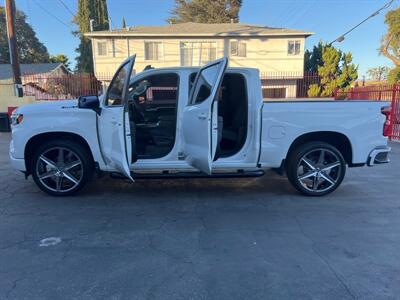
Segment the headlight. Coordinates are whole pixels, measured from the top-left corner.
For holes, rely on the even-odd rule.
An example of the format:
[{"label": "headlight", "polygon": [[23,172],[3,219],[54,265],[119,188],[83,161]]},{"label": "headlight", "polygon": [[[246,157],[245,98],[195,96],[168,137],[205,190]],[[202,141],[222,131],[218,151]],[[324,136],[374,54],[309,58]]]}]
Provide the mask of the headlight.
[{"label": "headlight", "polygon": [[23,120],[23,114],[17,113],[14,111],[11,115],[11,124],[14,126],[20,124]]}]

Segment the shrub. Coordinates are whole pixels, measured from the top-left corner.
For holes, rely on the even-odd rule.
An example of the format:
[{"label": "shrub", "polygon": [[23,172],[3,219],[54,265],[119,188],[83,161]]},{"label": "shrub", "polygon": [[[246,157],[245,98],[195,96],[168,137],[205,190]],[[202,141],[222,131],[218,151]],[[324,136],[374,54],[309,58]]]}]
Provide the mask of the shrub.
[{"label": "shrub", "polygon": [[319,97],[321,94],[321,88],[319,84],[312,84],[311,86],[310,84],[308,91],[307,90],[308,97]]}]

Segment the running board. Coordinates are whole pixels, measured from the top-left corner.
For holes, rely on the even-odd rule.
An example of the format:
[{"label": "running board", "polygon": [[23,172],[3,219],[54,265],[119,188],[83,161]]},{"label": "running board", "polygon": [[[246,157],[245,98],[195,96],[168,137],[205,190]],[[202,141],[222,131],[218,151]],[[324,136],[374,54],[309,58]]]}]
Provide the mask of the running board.
[{"label": "running board", "polygon": [[[159,173],[139,173],[131,172],[131,176],[135,179],[159,179],[172,178],[170,179],[179,178],[232,178],[255,177],[261,177],[266,173],[262,170],[248,171],[239,170],[238,172],[224,173],[215,173],[210,175],[200,172],[177,172],[171,173],[167,172]],[[114,173],[110,173],[110,177],[116,179],[128,179],[120,173],[112,172]]]}]

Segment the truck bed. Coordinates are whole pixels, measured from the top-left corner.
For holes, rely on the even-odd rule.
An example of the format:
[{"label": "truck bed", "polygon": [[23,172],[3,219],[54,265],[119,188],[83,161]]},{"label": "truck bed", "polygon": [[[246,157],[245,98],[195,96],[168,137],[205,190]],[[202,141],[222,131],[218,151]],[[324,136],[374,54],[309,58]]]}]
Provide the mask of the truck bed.
[{"label": "truck bed", "polygon": [[383,136],[383,125],[386,117],[381,113],[381,107],[389,105],[389,102],[371,101],[353,101],[299,100],[291,101],[283,100],[264,101],[262,108],[262,122],[261,145],[260,161],[263,165],[271,167],[279,167],[288,152],[290,145],[298,138],[306,134],[321,132],[332,132],[344,135],[351,142],[352,150],[352,163],[359,164],[365,163],[372,148],[387,144],[387,138]]}]

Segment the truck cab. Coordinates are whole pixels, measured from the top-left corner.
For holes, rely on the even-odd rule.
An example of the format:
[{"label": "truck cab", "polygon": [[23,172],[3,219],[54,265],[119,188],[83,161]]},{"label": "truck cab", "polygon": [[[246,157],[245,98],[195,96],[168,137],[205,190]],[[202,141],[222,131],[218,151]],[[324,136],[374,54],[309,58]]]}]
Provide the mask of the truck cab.
[{"label": "truck cab", "polygon": [[[101,112],[98,116],[99,139],[105,162],[110,165],[110,171],[118,170],[128,177],[134,172],[144,173],[148,170],[158,170],[165,173],[181,171],[200,172],[210,175],[226,168],[249,170],[257,168],[257,161],[260,147],[259,142],[260,127],[253,125],[261,122],[260,110],[262,103],[258,102],[258,107],[248,100],[254,98],[259,99],[259,95],[252,95],[248,93],[259,89],[250,88],[253,82],[252,77],[258,77],[258,71],[254,69],[226,69],[228,59],[222,58],[202,68],[185,68],[151,69],[130,78],[125,95],[121,89],[121,72],[126,72],[124,65],[119,69],[111,83],[108,92],[101,101]],[[120,153],[116,153],[115,143],[109,144],[110,136],[114,136],[115,140],[120,140]]]}]

